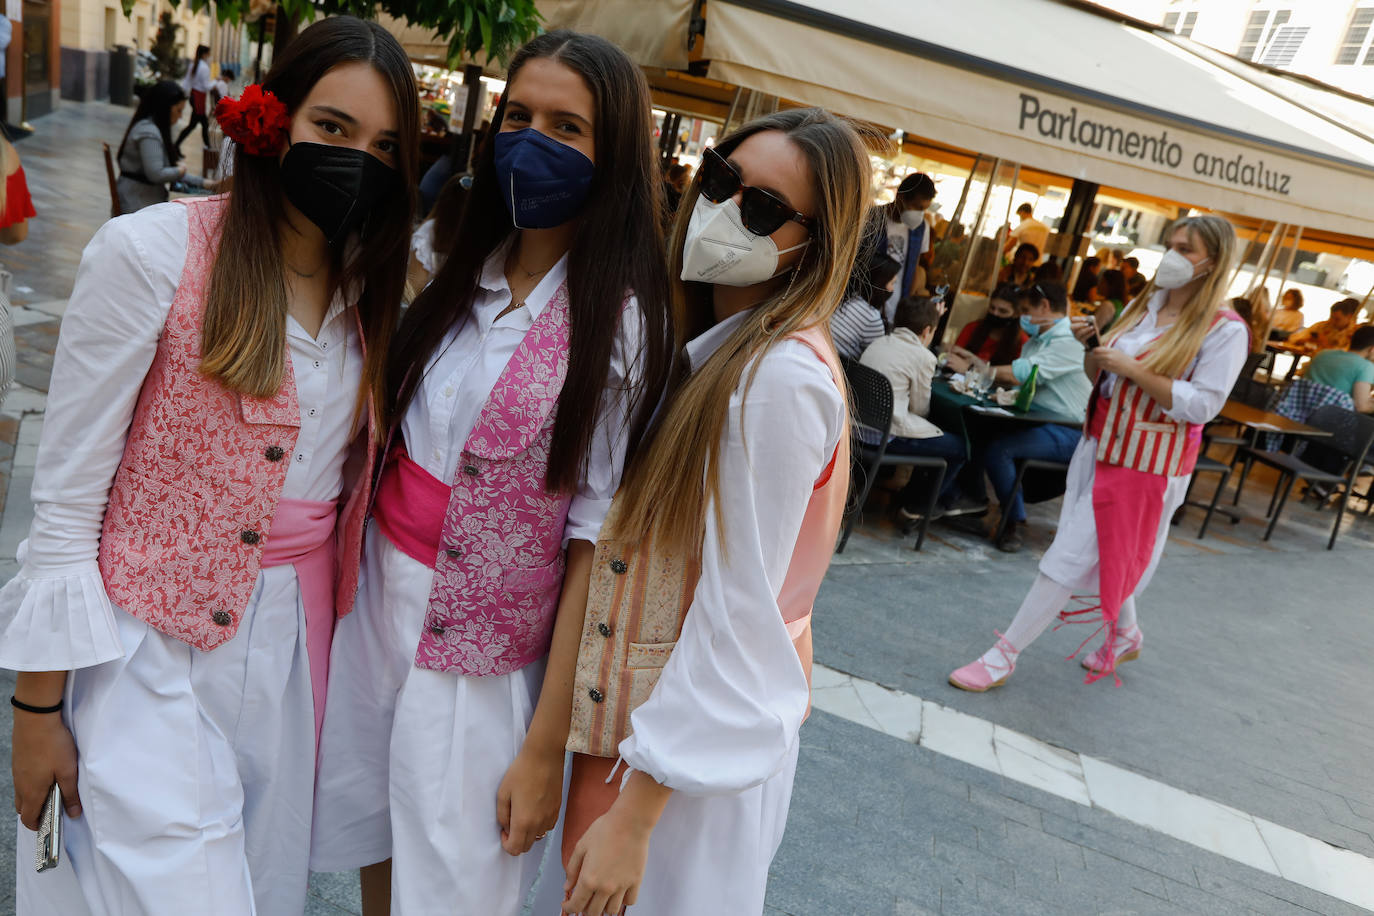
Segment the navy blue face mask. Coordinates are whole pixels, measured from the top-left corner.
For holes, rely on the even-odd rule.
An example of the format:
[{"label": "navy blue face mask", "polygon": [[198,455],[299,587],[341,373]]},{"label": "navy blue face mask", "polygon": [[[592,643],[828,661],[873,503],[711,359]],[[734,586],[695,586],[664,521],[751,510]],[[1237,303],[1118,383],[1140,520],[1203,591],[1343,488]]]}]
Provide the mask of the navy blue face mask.
[{"label": "navy blue face mask", "polygon": [[495,165],[503,199],[517,228],[551,228],[564,224],[579,212],[588,195],[595,169],[593,162],[582,153],[531,128],[497,133],[494,139]]}]

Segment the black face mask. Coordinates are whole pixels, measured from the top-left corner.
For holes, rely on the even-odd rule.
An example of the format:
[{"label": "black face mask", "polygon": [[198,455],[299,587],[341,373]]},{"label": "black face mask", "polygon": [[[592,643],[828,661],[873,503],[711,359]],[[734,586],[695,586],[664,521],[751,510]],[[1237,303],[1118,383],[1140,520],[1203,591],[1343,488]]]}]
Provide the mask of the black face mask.
[{"label": "black face mask", "polygon": [[286,198],[324,233],[329,244],[335,246],[345,241],[351,232],[362,227],[376,204],[395,190],[398,183],[397,172],[367,152],[352,148],[323,144],[302,142],[292,144],[281,163],[281,178]]},{"label": "black face mask", "polygon": [[1018,320],[1017,315],[1007,316],[998,316],[988,313],[983,320],[985,325],[991,329],[998,330],[1012,327]]}]

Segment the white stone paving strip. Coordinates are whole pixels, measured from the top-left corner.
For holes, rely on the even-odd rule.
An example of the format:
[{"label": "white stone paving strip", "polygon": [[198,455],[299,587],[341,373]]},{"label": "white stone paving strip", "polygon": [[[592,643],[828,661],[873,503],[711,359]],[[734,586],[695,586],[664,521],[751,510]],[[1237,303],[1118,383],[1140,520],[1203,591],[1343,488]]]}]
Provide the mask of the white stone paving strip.
[{"label": "white stone paving strip", "polygon": [[816,664],[813,671],[813,705],[817,709],[1089,807],[1094,807],[1203,849],[1346,902],[1374,911],[1374,859],[1099,760],[1068,750],[927,700]]}]

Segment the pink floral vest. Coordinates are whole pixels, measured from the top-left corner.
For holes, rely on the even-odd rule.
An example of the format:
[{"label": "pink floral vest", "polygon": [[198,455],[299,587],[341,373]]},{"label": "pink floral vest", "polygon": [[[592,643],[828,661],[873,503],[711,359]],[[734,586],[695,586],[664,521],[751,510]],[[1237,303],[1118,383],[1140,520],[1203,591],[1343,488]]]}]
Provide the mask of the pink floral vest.
[{"label": "pink floral vest", "polygon": [[463,449],[446,512],[429,603],[416,655],[416,667],[475,676],[503,675],[521,668],[548,652],[564,571],[562,539],[572,494],[548,492],[544,486],[558,398],[567,373],[570,342],[569,306],[566,282],[557,290],[500,375]]},{"label": "pink floral vest", "polygon": [[[198,372],[205,287],[212,266],[225,199],[214,197],[187,201],[188,245],[183,273],[134,412],[125,449],[108,498],[99,551],[99,567],[108,596],[117,605],[162,632],[202,650],[211,650],[234,637],[262,565],[263,542],[273,522],[300,426],[295,384],[289,360],[282,389],[266,400],[234,392]],[[351,609],[357,587],[362,531],[375,448],[369,427],[365,464],[338,520],[340,576],[334,603],[340,617]]]}]

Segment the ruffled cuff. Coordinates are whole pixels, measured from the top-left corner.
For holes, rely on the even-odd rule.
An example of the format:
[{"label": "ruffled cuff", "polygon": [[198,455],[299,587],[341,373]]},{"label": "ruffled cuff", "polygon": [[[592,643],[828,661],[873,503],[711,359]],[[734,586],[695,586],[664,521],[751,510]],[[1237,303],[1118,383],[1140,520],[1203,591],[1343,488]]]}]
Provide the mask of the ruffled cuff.
[{"label": "ruffled cuff", "polygon": [[[31,575],[27,565],[0,590],[0,669],[19,671],[64,671],[98,665],[124,655],[113,610],[94,560]],[[25,543],[20,549],[21,562],[25,551]]]}]

